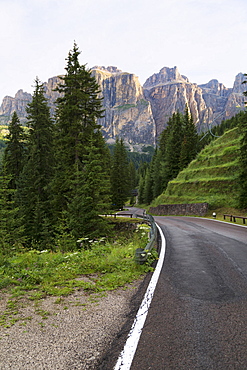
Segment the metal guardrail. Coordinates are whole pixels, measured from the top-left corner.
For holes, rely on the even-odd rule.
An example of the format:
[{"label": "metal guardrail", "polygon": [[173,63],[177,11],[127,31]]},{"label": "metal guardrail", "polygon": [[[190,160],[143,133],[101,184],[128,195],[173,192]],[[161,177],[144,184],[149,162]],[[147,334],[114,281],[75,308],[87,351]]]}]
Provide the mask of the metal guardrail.
[{"label": "metal guardrail", "polygon": [[141,218],[145,221],[150,225],[149,241],[145,248],[137,248],[135,252],[135,261],[140,264],[142,264],[146,262],[148,258],[148,256],[155,245],[157,241],[157,237],[158,233],[156,224],[152,215],[144,214],[143,216],[137,214],[132,216],[136,218]]},{"label": "metal guardrail", "polygon": [[223,216],[225,221],[227,216],[228,217],[230,218],[230,222],[236,222],[236,218],[242,219],[243,220],[243,224],[245,224],[245,220],[247,220],[247,217],[245,216],[235,216],[231,214],[224,214]]},{"label": "metal guardrail", "polygon": [[127,216],[135,218],[140,218],[142,219],[150,225],[149,240],[149,241],[145,248],[137,248],[135,252],[135,261],[140,264],[142,264],[146,262],[151,251],[155,245],[157,241],[157,236],[158,234],[157,227],[154,220],[153,216],[145,213],[143,215],[131,213],[121,212],[123,213],[120,212],[113,214],[104,214],[105,217],[109,216],[113,217],[122,216]]}]

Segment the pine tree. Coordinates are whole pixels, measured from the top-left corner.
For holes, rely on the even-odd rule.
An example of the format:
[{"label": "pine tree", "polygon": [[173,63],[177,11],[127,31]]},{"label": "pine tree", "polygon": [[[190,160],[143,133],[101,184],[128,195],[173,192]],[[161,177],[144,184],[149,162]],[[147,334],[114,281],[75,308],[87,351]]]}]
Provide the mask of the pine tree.
[{"label": "pine tree", "polygon": [[137,183],[136,175],[136,171],[135,166],[133,161],[131,160],[129,163],[129,167],[128,171],[129,175],[129,185],[131,197],[130,198],[130,204],[133,205],[135,204],[135,195],[133,193],[135,190]]},{"label": "pine tree", "polygon": [[24,161],[25,153],[25,136],[24,129],[21,127],[19,119],[16,112],[14,112],[10,123],[8,128],[9,132],[7,136],[7,140],[6,147],[4,153],[2,166],[4,169],[5,175],[10,175],[10,180],[8,184],[10,189],[16,189],[19,177],[22,170]]},{"label": "pine tree", "polygon": [[54,166],[53,153],[53,123],[51,119],[48,105],[44,95],[43,83],[42,85],[37,77],[35,83],[35,89],[33,94],[32,101],[26,108],[28,121],[29,131],[27,141],[27,148],[28,154],[21,174],[17,192],[20,209],[20,213],[24,220],[25,232],[30,246],[34,243],[37,248],[45,246],[51,241],[52,231],[52,222],[51,195],[50,183],[53,175]]},{"label": "pine tree", "polygon": [[111,177],[112,201],[113,205],[118,209],[122,209],[125,203],[130,195],[130,186],[129,171],[127,153],[126,149],[124,145],[123,139],[118,140],[120,139],[116,138],[116,143],[114,148],[112,164]]},{"label": "pine tree", "polygon": [[146,204],[150,204],[153,199],[153,193],[152,188],[153,184],[152,179],[150,168],[148,168],[145,175],[145,182],[143,196],[145,205]]},{"label": "pine tree", "polygon": [[98,142],[97,137],[93,136],[89,144],[83,163],[84,166],[83,171],[79,171],[76,175],[74,192],[74,196],[68,205],[68,213],[69,227],[76,240],[81,237],[96,237],[104,235],[107,229],[107,225],[103,218],[98,216],[110,208],[110,179],[108,171],[102,159],[101,147]]},{"label": "pine tree", "polygon": [[161,150],[156,149],[155,155],[153,157],[152,162],[152,166],[151,166],[153,170],[152,172],[153,186],[153,199],[159,196],[162,192],[163,188],[162,173],[161,171],[162,167],[161,162],[162,164],[162,154]]},{"label": "pine tree", "polygon": [[8,254],[17,250],[24,245],[25,240],[24,236],[24,232],[19,215],[19,211],[17,207],[15,207],[14,198],[16,190],[11,188],[10,181],[11,183],[11,177],[1,172],[0,177],[0,253]]},{"label": "pine tree", "polygon": [[164,163],[163,169],[164,171],[162,175],[163,178],[164,188],[166,188],[168,181],[176,177],[179,172],[180,168],[180,159],[182,141],[184,134],[182,115],[179,113],[174,113],[172,117],[169,119],[167,128],[165,129],[164,138],[162,144],[164,148],[164,155],[163,159]]},{"label": "pine tree", "polygon": [[102,107],[102,102],[99,96],[99,88],[95,79],[85,65],[81,65],[79,61],[80,51],[75,43],[73,49],[69,54],[67,60],[66,73],[63,79],[63,83],[59,84],[58,91],[63,94],[57,101],[55,132],[55,155],[56,167],[54,180],[52,186],[54,194],[54,206],[56,210],[56,216],[58,220],[62,217],[66,217],[70,233],[76,238],[97,233],[96,220],[99,222],[98,214],[108,207],[106,193],[109,197],[110,189],[108,180],[109,176],[109,154],[100,131],[100,127],[97,123],[97,119],[101,117],[103,112]]},{"label": "pine tree", "polygon": [[145,177],[142,175],[141,174],[139,178],[138,189],[138,203],[140,204],[144,204],[145,198],[144,200],[144,195],[145,181]]},{"label": "pine tree", "polygon": [[198,135],[195,126],[193,122],[193,119],[189,112],[188,106],[186,106],[185,113],[183,116],[183,131],[184,133],[182,142],[181,146],[180,161],[180,170],[184,169],[195,157],[197,153],[198,147]]}]

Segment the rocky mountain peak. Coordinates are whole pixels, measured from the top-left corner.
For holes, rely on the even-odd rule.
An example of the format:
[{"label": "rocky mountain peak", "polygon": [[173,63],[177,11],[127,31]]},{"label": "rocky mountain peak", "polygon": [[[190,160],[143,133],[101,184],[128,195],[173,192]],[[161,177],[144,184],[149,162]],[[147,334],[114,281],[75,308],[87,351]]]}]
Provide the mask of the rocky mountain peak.
[{"label": "rocky mountain peak", "polygon": [[151,104],[144,98],[143,89],[139,81],[138,77],[130,73],[123,72],[115,67],[92,67],[92,72],[100,88],[103,100],[103,105],[105,109],[104,117],[99,120],[99,124],[101,125],[103,134],[105,138],[109,142],[117,137],[121,137],[131,145],[140,144],[155,145],[156,128],[151,109]]},{"label": "rocky mountain peak", "polygon": [[21,88],[20,91],[19,89],[15,95],[15,99],[25,100],[30,101],[30,94],[26,92],[22,92],[24,91]]},{"label": "rocky mountain peak", "polygon": [[[247,85],[242,83],[247,79],[245,75],[240,73],[236,76],[233,88],[227,88],[216,79],[212,79],[208,83],[201,85],[189,82],[188,78],[180,74],[176,66],[172,68],[164,67],[158,72],[149,77],[142,87],[137,76],[132,73],[124,72],[114,66],[96,66],[90,69],[100,88],[100,94],[105,111],[104,117],[99,120],[105,140],[111,141],[120,136],[133,147],[137,145],[154,145],[157,138],[166,126],[169,119],[174,112],[184,112],[186,105],[189,109],[199,133],[208,129],[209,125],[215,125],[220,124],[222,120],[230,118],[242,109],[245,109],[245,102],[246,98],[242,93],[247,90]],[[31,94],[18,90],[14,97],[7,96],[3,99],[0,109],[0,124],[8,124],[14,111],[16,111],[22,124],[26,124],[26,106],[32,99]],[[48,104],[51,110],[51,114],[54,115],[56,103],[59,93],[56,89],[57,85],[64,82],[61,76],[54,76],[44,83],[45,96],[48,100]]]},{"label": "rocky mountain peak", "polygon": [[9,96],[5,96],[2,102],[0,109],[1,123],[4,124],[8,123],[14,111],[16,111],[18,115],[21,122],[25,122],[26,120],[26,108],[27,104],[31,102],[32,98],[31,94],[25,92],[21,89],[16,93],[14,98]]},{"label": "rocky mountain peak", "polygon": [[157,73],[153,74],[152,76],[147,79],[143,86],[146,89],[152,88],[159,85],[163,85],[173,83],[189,83],[189,82],[188,78],[180,74],[177,67],[176,66],[172,68],[164,67]]},{"label": "rocky mountain peak", "polygon": [[92,70],[99,70],[111,73],[111,74],[114,73],[122,73],[123,71],[114,66],[107,66],[109,67],[101,66],[95,66],[90,69]]},{"label": "rocky mountain peak", "polygon": [[214,94],[218,96],[228,96],[232,89],[229,89],[224,86],[224,84],[220,83],[217,79],[213,79],[208,82],[209,83],[199,85],[200,88],[202,89],[204,93],[209,94]]},{"label": "rocky mountain peak", "polygon": [[247,83],[246,78],[246,76],[242,73],[240,73],[236,76],[233,87],[233,92],[236,93],[241,94],[247,90],[247,84],[242,82],[246,81]]}]

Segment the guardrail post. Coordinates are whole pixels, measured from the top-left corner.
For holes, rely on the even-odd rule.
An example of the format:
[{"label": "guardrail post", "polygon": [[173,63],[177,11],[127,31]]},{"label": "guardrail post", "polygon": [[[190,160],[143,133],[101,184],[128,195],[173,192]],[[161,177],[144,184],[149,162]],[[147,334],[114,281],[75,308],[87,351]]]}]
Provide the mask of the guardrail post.
[{"label": "guardrail post", "polygon": [[135,259],[137,263],[141,264],[147,261],[148,255],[154,246],[157,240],[157,229],[153,216],[145,214],[144,212],[143,216],[137,215],[135,215],[135,217],[139,217],[146,221],[150,224],[151,228],[150,229],[149,242],[144,249],[140,248],[137,248],[135,254]]}]

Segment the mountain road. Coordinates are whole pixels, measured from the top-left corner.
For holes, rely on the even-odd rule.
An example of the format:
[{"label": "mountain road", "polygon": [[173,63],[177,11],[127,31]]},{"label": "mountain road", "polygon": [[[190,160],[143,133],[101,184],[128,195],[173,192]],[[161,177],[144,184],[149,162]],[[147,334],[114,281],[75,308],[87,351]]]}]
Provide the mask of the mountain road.
[{"label": "mountain road", "polygon": [[130,370],[150,369],[154,370],[183,369],[247,369],[247,227],[242,227],[213,220],[191,217],[156,216],[156,221],[164,233],[166,241],[166,255],[160,276]]}]

